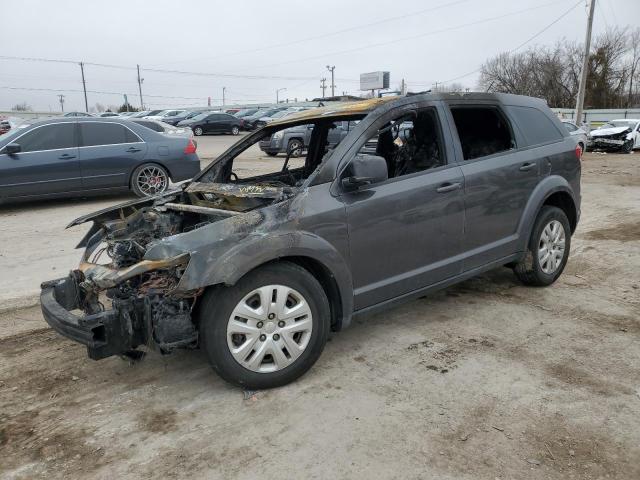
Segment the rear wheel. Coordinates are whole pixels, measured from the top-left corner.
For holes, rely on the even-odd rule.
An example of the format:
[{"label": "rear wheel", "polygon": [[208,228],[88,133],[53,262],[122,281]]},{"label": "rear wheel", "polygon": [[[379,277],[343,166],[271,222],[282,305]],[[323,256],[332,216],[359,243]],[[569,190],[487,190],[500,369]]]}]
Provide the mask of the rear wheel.
[{"label": "rear wheel", "polygon": [[277,152],[266,152],[268,156],[274,157],[277,156]]},{"label": "rear wheel", "polygon": [[238,135],[240,131],[239,127],[237,126],[233,126],[231,130],[232,135]]},{"label": "rear wheel", "polygon": [[565,213],[559,208],[551,206],[543,206],[537,218],[532,231],[527,251],[524,259],[515,265],[514,270],[517,277],[526,285],[539,286],[547,286],[555,282],[562,272],[567,262],[570,249],[571,233],[569,222]]},{"label": "rear wheel", "polygon": [[231,383],[250,389],[261,389],[277,387],[291,382],[306,372],[320,356],[328,337],[330,326],[330,311],[326,294],[316,279],[305,269],[289,262],[278,262],[261,267],[245,276],[232,287],[219,287],[206,292],[198,313],[201,337],[211,365],[222,378]]},{"label": "rear wheel", "polygon": [[203,129],[200,127],[195,127],[193,130],[193,132],[195,136],[199,136],[203,135]]},{"label": "rear wheel", "polygon": [[138,197],[149,197],[165,192],[169,186],[169,175],[166,169],[158,164],[146,163],[136,168],[132,176],[131,183],[131,189]]},{"label": "rear wheel", "polygon": [[298,139],[291,139],[288,143],[288,145],[287,150],[291,157],[299,157],[301,156],[303,151],[304,145],[302,141]]}]

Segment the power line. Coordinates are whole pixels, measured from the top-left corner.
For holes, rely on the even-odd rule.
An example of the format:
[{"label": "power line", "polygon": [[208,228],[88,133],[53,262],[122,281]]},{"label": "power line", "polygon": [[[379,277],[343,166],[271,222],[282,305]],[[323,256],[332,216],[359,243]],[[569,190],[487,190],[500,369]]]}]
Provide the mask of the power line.
[{"label": "power line", "polygon": [[392,40],[364,45],[358,47],[305,57],[297,57],[294,59],[277,63],[252,67],[253,70],[263,68],[275,67],[294,63],[297,64],[303,61],[315,60],[328,57],[332,57],[369,49],[426,37],[461,29],[476,25],[493,21],[524,13],[560,3],[566,3],[567,0],[555,0],[555,1],[536,6],[523,9],[496,16],[486,18],[437,30],[433,30],[420,34],[397,38]]},{"label": "power line", "polygon": [[[561,20],[574,10],[577,6],[581,4],[583,0],[579,0],[579,1],[562,14],[549,24],[529,38],[514,48],[506,52],[512,53],[518,50],[528,44]],[[464,74],[438,83],[448,83],[467,77],[476,73],[480,72],[482,67],[480,67],[472,71]],[[411,82],[418,85],[429,85],[432,83],[424,82],[426,83],[415,82]]]},{"label": "power line", "polygon": [[[0,89],[34,91],[58,92],[77,93],[84,93],[84,91],[79,89],[62,89],[46,88],[24,87],[4,86],[0,86]],[[145,94],[145,97],[160,98],[194,100],[201,100],[203,97],[193,97],[171,96],[157,95]],[[137,94],[125,92],[116,92],[92,90],[85,90],[89,93],[122,96],[124,93],[128,96],[133,96]]]},{"label": "power line", "polygon": [[357,30],[416,16],[460,4],[469,2],[471,0],[458,0],[416,11],[393,17],[389,17],[372,22],[330,32],[318,35],[303,38],[277,44],[273,44],[257,48],[227,53],[210,57],[202,57],[195,59],[176,61],[163,64],[164,65],[183,63],[189,63],[199,61],[213,60],[226,57],[259,52],[276,48],[280,48],[325,38]]}]

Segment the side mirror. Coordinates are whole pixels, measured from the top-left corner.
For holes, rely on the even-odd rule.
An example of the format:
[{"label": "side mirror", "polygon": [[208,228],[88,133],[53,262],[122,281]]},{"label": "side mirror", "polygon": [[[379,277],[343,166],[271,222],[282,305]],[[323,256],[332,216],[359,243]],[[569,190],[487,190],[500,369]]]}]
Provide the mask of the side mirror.
[{"label": "side mirror", "polygon": [[346,176],[342,178],[341,182],[344,189],[348,191],[358,190],[361,186],[383,182],[388,179],[388,170],[386,160],[382,157],[374,155],[358,154],[353,158],[346,171]]},{"label": "side mirror", "polygon": [[21,152],[21,147],[19,144],[15,143],[10,143],[5,146],[5,152],[9,155],[14,155],[20,152]]}]

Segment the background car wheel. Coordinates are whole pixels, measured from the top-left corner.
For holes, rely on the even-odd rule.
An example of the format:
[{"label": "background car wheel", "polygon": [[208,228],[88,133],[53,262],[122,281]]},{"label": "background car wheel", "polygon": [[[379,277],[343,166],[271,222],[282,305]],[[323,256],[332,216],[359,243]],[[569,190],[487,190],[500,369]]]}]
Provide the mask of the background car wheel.
[{"label": "background car wheel", "polygon": [[519,280],[526,285],[539,286],[546,286],[555,282],[562,272],[566,264],[570,250],[571,232],[567,216],[561,209],[551,206],[544,206],[541,210],[534,225],[525,258],[514,266],[514,271]]},{"label": "background car wheel", "polygon": [[277,152],[266,152],[268,156],[274,157],[277,156]]},{"label": "background car wheel", "polygon": [[195,127],[193,130],[194,135],[197,136],[201,136],[203,133],[203,129],[200,127]]},{"label": "background car wheel", "polygon": [[300,157],[302,154],[304,146],[301,140],[297,139],[291,139],[288,143],[287,152],[289,152],[291,157]]},{"label": "background car wheel", "polygon": [[289,383],[303,374],[316,362],[326,343],[330,327],[330,310],[326,295],[320,284],[308,271],[297,265],[287,262],[278,262],[263,266],[246,275],[232,287],[217,287],[206,292],[198,312],[200,336],[211,365],[222,378],[231,383],[250,389],[263,389],[276,387]]},{"label": "background car wheel", "polygon": [[162,193],[168,189],[170,180],[166,169],[158,164],[147,163],[141,165],[134,170],[131,181],[131,189],[138,197],[150,197]]},{"label": "background car wheel", "polygon": [[237,126],[233,126],[231,131],[232,135],[238,135],[240,131],[239,127]]},{"label": "background car wheel", "polygon": [[628,154],[633,152],[633,144],[634,144],[633,140],[628,140],[623,144],[622,149],[621,148],[622,153]]}]

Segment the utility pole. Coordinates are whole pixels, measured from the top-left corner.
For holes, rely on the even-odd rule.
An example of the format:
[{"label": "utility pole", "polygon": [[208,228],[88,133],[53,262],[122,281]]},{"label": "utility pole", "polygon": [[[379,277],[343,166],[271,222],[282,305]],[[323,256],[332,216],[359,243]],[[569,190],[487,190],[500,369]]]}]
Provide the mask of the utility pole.
[{"label": "utility pole", "polygon": [[326,86],[326,78],[323,77],[321,80],[321,86],[322,94],[322,98],[325,98],[325,91],[327,87]]},{"label": "utility pole", "polygon": [[61,107],[61,111],[64,112],[64,101],[65,95],[61,94],[58,95],[59,99],[59,102]]},{"label": "utility pole", "polygon": [[89,113],[88,112],[88,104],[86,86],[84,71],[84,66],[83,61],[79,63],[81,69],[82,81],[84,94],[85,106],[85,112]]},{"label": "utility pole", "polygon": [[589,62],[589,57],[592,29],[593,19],[596,0],[591,0],[590,5],[585,42],[585,48],[582,68],[576,104],[576,111],[575,122],[579,127],[582,123],[582,118],[586,86]]},{"label": "utility pole", "polygon": [[285,88],[281,88],[276,90],[276,104],[280,103],[279,102],[279,93],[280,91],[284,91],[287,89]]},{"label": "utility pole", "polygon": [[223,107],[226,103],[226,87],[222,87],[222,105]]},{"label": "utility pole", "polygon": [[144,110],[144,106],[143,99],[142,90],[141,86],[144,79],[143,80],[140,76],[140,67],[138,63],[137,68],[137,79],[139,88],[140,102],[141,106],[141,110]]},{"label": "utility pole", "polygon": [[335,96],[335,87],[334,74],[335,66],[330,66],[328,65],[326,66],[327,70],[331,72],[331,93],[332,97]]}]

